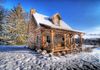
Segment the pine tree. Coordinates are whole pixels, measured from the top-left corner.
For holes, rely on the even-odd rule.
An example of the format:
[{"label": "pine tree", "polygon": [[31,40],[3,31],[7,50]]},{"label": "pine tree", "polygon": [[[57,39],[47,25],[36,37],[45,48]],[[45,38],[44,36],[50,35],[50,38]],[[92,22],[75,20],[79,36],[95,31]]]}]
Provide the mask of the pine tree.
[{"label": "pine tree", "polygon": [[2,25],[4,22],[3,23],[4,15],[4,9],[1,5],[0,8],[0,36],[2,36],[2,32],[3,28]]},{"label": "pine tree", "polygon": [[7,12],[7,11],[4,7],[0,6],[0,44],[7,44],[6,39],[7,41],[7,36],[6,33],[7,35],[6,25],[5,27],[6,23],[5,20]]},{"label": "pine tree", "polygon": [[25,43],[26,42],[27,34],[26,35],[27,31],[27,25],[26,14],[22,8],[20,4],[18,4],[18,6],[13,8],[12,10],[11,8],[11,10],[8,16],[7,15],[8,29],[10,38],[16,42],[17,43]]}]

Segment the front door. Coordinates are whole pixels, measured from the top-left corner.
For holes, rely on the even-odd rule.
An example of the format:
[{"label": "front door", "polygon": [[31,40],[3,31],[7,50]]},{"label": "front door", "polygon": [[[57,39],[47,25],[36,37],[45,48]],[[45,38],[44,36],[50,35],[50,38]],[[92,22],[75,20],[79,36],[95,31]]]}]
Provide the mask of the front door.
[{"label": "front door", "polygon": [[56,49],[59,48],[64,48],[64,36],[61,34],[56,34],[54,38],[54,44],[56,45],[54,45]]}]

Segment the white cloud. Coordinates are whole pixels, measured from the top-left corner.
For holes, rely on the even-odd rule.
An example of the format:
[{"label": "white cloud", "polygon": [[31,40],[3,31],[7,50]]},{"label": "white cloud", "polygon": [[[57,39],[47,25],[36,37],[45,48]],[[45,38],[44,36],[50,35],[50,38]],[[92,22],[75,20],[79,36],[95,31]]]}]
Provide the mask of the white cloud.
[{"label": "white cloud", "polygon": [[100,26],[96,26],[98,27],[90,28],[83,31],[87,34],[100,34]]},{"label": "white cloud", "polygon": [[100,26],[96,26],[98,27],[91,28],[84,31],[85,33],[86,34],[82,37],[87,38],[100,38]]}]

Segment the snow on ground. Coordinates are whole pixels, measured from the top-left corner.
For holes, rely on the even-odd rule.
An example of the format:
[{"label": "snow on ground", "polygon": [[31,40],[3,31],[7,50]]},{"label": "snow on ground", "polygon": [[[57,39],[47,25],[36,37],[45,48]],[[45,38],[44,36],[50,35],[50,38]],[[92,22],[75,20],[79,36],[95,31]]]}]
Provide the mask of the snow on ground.
[{"label": "snow on ground", "polygon": [[68,54],[64,56],[49,56],[48,54],[44,55],[42,55],[38,53],[36,53],[36,52],[29,49],[24,46],[2,46],[1,44],[0,49],[0,70],[100,70],[100,48],[93,49],[93,52],[83,52],[75,54]]}]

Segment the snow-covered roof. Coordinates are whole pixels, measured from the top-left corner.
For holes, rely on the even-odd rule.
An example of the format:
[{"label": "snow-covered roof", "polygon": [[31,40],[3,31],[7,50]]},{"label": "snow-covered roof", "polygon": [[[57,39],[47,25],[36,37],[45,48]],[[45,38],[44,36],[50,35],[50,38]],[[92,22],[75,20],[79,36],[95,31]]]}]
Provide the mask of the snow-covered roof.
[{"label": "snow-covered roof", "polygon": [[[51,27],[52,28],[62,29],[66,30],[77,31],[77,30],[72,29],[69,25],[62,20],[60,20],[60,25],[56,25],[52,23],[49,19],[50,17],[47,16],[36,12],[36,13],[33,14],[34,17],[39,27],[40,25],[41,24],[46,25]],[[78,32],[79,32],[79,31],[78,30]]]}]

